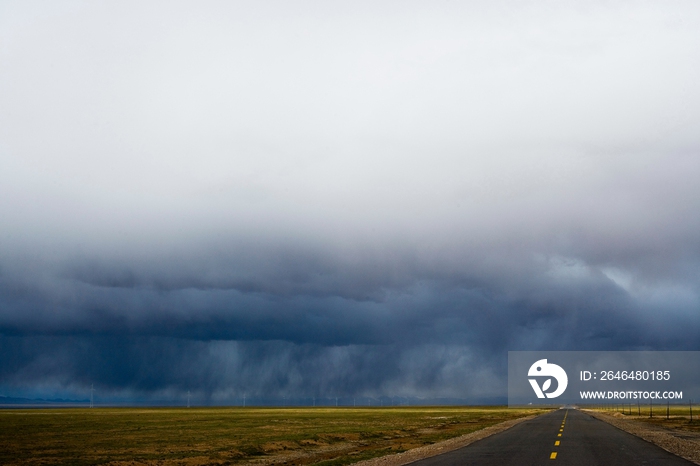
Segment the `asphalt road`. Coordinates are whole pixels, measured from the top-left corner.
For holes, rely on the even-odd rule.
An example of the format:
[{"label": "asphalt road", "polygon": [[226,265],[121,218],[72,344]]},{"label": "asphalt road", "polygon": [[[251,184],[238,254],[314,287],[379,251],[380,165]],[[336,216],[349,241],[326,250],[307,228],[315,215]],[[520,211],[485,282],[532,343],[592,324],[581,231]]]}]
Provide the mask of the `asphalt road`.
[{"label": "asphalt road", "polygon": [[410,465],[415,466],[515,465],[519,466],[536,465],[562,466],[567,465],[583,466],[606,465],[626,466],[633,465],[693,466],[693,464],[635,436],[631,435],[576,409],[561,409],[519,424],[508,430],[476,442],[466,447],[447,453],[415,462]]}]

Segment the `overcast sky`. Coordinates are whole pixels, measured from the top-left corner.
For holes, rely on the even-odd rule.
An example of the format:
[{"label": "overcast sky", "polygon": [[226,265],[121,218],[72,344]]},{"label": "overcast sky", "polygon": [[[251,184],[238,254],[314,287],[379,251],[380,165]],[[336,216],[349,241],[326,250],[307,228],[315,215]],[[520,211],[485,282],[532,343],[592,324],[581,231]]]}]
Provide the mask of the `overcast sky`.
[{"label": "overcast sky", "polygon": [[42,2],[0,1],[0,395],[83,394],[92,383],[103,394],[126,397],[177,397],[189,390],[210,401],[249,396],[379,396],[454,397],[477,401],[506,395],[505,368],[508,350],[700,350],[700,4],[694,1],[622,2],[326,2],[158,2]]}]

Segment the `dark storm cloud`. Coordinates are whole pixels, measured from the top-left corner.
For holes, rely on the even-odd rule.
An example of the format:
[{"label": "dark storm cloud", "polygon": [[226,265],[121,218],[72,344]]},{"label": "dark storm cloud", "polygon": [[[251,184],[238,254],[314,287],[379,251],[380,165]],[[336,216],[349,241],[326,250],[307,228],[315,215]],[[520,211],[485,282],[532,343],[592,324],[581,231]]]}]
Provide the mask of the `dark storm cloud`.
[{"label": "dark storm cloud", "polygon": [[700,324],[700,156],[700,69],[697,65],[700,12],[696,3],[589,4],[581,9],[562,4],[353,3],[353,8],[312,1],[303,8],[285,3],[142,4],[78,3],[26,7],[27,2],[3,2],[0,12],[0,389],[16,394],[33,388],[81,393],[91,384],[116,396],[179,396],[189,389],[212,400],[234,399],[245,393],[261,396],[444,396],[480,400],[503,395],[507,350],[562,349],[697,349]]},{"label": "dark storm cloud", "polygon": [[[93,337],[73,338],[39,337],[20,338],[4,336],[0,340],[0,346],[10,359],[4,366],[2,374],[6,389],[13,384],[49,384],[79,391],[97,380],[95,386],[103,396],[116,393],[145,394],[173,397],[190,390],[202,400],[239,402],[242,395],[302,398],[344,396],[424,396],[430,394],[463,398],[471,396],[477,401],[502,395],[494,390],[502,380],[502,362],[484,355],[477,355],[461,346],[419,345],[410,349],[381,346],[340,346],[296,345],[285,342],[218,342],[210,343],[164,338],[137,338]],[[436,384],[443,386],[437,391]]]},{"label": "dark storm cloud", "polygon": [[[170,394],[189,389],[213,398],[235,398],[243,393],[271,396],[376,396],[393,392],[405,395],[484,396],[488,393],[503,395],[504,356],[509,349],[695,349],[699,318],[692,305],[664,300],[661,306],[638,301],[604,274],[577,261],[551,260],[545,265],[533,259],[528,274],[504,272],[493,279],[476,268],[449,275],[413,265],[412,277],[401,279],[401,286],[390,287],[391,281],[369,258],[367,266],[335,273],[326,268],[334,294],[309,279],[297,283],[301,271],[272,267],[280,283],[265,277],[266,291],[230,282],[226,289],[218,279],[211,283],[194,276],[190,286],[182,269],[175,285],[154,286],[154,279],[171,276],[166,266],[161,277],[145,277],[143,271],[118,269],[113,274],[131,276],[128,281],[105,279],[108,271],[93,264],[71,277],[64,272],[43,280],[43,289],[36,288],[37,279],[18,283],[2,279],[3,303],[3,381],[10,385],[48,380],[67,387],[98,381],[103,391]],[[373,284],[373,299],[358,299],[342,286],[355,290],[352,277],[365,273],[386,278]],[[311,267],[299,258],[301,270]],[[89,281],[85,269],[94,272]],[[250,280],[263,274],[256,270]]]}]

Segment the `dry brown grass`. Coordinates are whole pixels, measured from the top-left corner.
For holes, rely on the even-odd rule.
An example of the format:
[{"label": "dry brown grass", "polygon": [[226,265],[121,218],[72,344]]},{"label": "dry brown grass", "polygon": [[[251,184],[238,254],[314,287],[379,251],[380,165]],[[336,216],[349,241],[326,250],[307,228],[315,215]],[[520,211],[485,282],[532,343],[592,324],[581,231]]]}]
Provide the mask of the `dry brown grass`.
[{"label": "dry brown grass", "polygon": [[627,419],[639,421],[652,425],[672,430],[700,433],[700,407],[693,405],[693,422],[690,422],[690,414],[688,405],[669,405],[667,420],[667,405],[659,403],[654,405],[625,405],[612,410],[597,410],[608,414],[619,415]]}]

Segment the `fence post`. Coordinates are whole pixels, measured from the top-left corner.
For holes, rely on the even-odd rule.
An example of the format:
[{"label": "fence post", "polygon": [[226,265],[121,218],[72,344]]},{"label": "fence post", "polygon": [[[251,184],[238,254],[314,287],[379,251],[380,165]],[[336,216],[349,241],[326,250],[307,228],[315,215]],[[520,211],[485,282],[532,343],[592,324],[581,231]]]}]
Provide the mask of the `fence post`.
[{"label": "fence post", "polygon": [[650,398],[650,412],[649,417],[652,418],[653,416],[653,402]]}]

